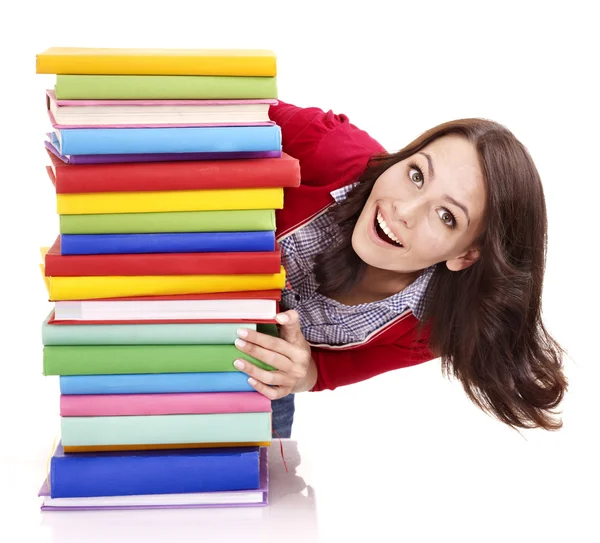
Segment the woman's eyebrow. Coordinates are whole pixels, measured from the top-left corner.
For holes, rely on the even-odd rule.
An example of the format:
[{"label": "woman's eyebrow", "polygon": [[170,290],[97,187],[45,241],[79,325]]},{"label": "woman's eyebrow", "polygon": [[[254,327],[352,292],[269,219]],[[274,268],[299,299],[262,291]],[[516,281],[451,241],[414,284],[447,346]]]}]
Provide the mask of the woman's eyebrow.
[{"label": "woman's eyebrow", "polygon": [[422,155],[427,159],[428,167],[428,174],[430,178],[434,178],[435,176],[432,160],[429,154],[422,152],[422,151],[418,153]]}]

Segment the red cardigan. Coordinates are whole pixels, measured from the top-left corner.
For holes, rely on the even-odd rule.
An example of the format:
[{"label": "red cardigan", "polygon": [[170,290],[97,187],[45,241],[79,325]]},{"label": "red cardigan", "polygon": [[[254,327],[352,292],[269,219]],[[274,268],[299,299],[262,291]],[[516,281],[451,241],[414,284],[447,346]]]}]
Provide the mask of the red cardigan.
[{"label": "red cardigan", "polygon": [[[299,160],[302,180],[300,187],[284,189],[284,208],[276,212],[278,241],[316,217],[335,202],[329,192],[356,181],[365,168],[370,157],[385,150],[378,142],[349,122],[347,116],[315,108],[301,108],[279,101],[278,105],[270,106],[269,117],[281,127],[283,151]],[[348,346],[312,347],[312,355],[318,369],[318,378],[313,391],[335,388],[364,380],[385,372],[422,363],[435,358],[427,345],[428,329],[417,339],[418,320],[409,310],[373,333],[361,343]]]}]

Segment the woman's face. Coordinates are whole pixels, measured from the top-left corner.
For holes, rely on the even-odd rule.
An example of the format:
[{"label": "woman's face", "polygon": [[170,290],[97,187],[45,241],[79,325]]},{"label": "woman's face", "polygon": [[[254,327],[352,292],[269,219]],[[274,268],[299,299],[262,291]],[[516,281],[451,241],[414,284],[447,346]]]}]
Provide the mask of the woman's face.
[{"label": "woman's face", "polygon": [[352,239],[352,245],[356,253],[366,264],[376,268],[400,272],[415,272],[444,261],[450,270],[456,271],[466,268],[476,260],[479,255],[478,249],[472,245],[481,232],[485,206],[485,188],[483,175],[474,145],[460,136],[448,135],[435,140],[421,151],[389,168],[377,180],[354,228]]}]

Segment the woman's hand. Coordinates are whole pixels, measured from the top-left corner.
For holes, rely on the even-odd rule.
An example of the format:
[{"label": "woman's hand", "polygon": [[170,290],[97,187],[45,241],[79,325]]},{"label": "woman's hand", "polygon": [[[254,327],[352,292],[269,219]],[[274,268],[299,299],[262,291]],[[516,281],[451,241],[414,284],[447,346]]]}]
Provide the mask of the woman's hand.
[{"label": "woman's hand", "polygon": [[253,357],[275,368],[275,371],[264,370],[245,360],[238,359],[234,363],[235,367],[250,376],[248,382],[256,390],[272,400],[278,399],[293,393],[310,390],[315,384],[317,379],[317,370],[311,355],[311,349],[301,332],[298,313],[294,309],[286,312],[278,314],[276,318],[280,325],[280,338],[275,337],[255,331],[246,329],[237,330],[239,338],[235,343],[237,348],[244,353]]}]

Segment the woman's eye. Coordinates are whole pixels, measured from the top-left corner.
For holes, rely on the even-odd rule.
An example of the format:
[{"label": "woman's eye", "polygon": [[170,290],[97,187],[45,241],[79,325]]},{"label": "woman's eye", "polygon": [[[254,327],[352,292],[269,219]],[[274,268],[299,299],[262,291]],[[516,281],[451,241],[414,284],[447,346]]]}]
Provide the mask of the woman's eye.
[{"label": "woman's eye", "polygon": [[456,225],[456,221],[454,215],[449,211],[445,209],[439,209],[438,214],[443,223],[447,225],[453,227]]},{"label": "woman's eye", "polygon": [[424,181],[422,173],[417,169],[413,168],[409,171],[409,176],[412,181],[420,187],[423,183]]}]

